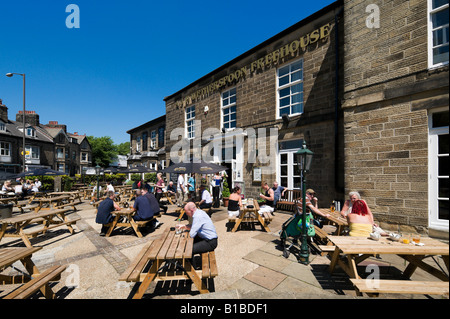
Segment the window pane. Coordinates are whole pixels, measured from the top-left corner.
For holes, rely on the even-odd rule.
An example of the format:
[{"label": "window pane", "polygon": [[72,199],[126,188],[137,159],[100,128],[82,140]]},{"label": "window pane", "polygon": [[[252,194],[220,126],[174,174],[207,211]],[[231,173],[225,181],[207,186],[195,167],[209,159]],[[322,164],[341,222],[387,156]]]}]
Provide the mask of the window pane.
[{"label": "window pane", "polygon": [[449,166],[450,162],[449,160],[449,156],[438,157],[438,175],[441,176],[449,176]]},{"label": "window pane", "polygon": [[438,154],[449,154],[449,134],[444,134],[446,135],[439,135],[438,138]]},{"label": "window pane", "polygon": [[287,178],[286,177],[282,177],[281,180],[281,186],[282,186],[286,187],[287,185]]},{"label": "window pane", "polygon": [[444,27],[433,31],[433,46],[435,46],[443,44],[448,43],[449,39],[449,29],[448,27]]},{"label": "window pane", "polygon": [[227,91],[223,93],[223,98],[225,99],[229,97],[229,91]]},{"label": "window pane", "polygon": [[230,104],[237,102],[236,101],[236,96],[232,96],[231,98],[230,96]]},{"label": "window pane", "polygon": [[298,93],[303,91],[303,83],[299,83],[295,85],[294,85],[291,87],[292,93]]},{"label": "window pane", "polygon": [[448,0],[433,0],[432,3],[432,8],[435,9],[440,7],[444,5],[449,3]]},{"label": "window pane", "polygon": [[281,164],[287,164],[288,159],[287,158],[288,155],[286,154],[281,154],[280,156],[280,160]]},{"label": "window pane", "polygon": [[289,73],[289,66],[286,66],[279,69],[279,77],[281,77]]},{"label": "window pane", "polygon": [[288,114],[289,116],[289,107],[285,107],[285,108],[280,109],[279,114],[280,112],[280,117],[285,114]]},{"label": "window pane", "polygon": [[236,106],[233,106],[230,108],[232,113],[235,113],[236,111]]},{"label": "window pane", "polygon": [[236,113],[232,113],[231,116],[231,120],[236,120]]},{"label": "window pane", "polygon": [[301,79],[302,73],[301,71],[298,71],[292,74],[291,75],[291,82],[293,82]]},{"label": "window pane", "polygon": [[230,128],[236,128],[236,121],[234,121],[230,123]]},{"label": "window pane", "polygon": [[302,68],[302,60],[300,60],[292,64],[291,68],[291,72],[298,70]]},{"label": "window pane", "polygon": [[290,89],[289,87],[281,90],[280,91],[280,98],[287,96],[290,94]]},{"label": "window pane", "polygon": [[230,108],[226,108],[225,110],[224,108],[224,115],[228,115],[230,111]]},{"label": "window pane", "polygon": [[286,106],[288,106],[290,103],[290,98],[288,97],[280,100],[280,105],[281,107]]},{"label": "window pane", "polygon": [[295,94],[297,95],[293,95],[292,98],[292,102],[293,104],[297,103],[302,102],[302,99],[303,95],[301,94]]},{"label": "window pane", "polygon": [[301,188],[301,178],[299,177],[295,177],[293,178],[294,184],[294,188],[298,188],[297,189]]},{"label": "window pane", "polygon": [[442,10],[437,12],[432,15],[432,23],[433,29],[437,27],[449,24],[449,9],[447,8],[444,10]]},{"label": "window pane", "polygon": [[224,123],[224,128],[229,128],[229,123]]},{"label": "window pane", "polygon": [[230,95],[235,95],[236,93],[236,88],[234,88],[230,90]]},{"label": "window pane", "polygon": [[449,220],[449,200],[439,200],[439,219],[445,220]]},{"label": "window pane", "polygon": [[303,105],[302,103],[298,103],[300,104],[292,105],[292,114],[297,113],[302,113],[303,109]]},{"label": "window pane", "polygon": [[289,76],[285,76],[281,78],[279,78],[279,85],[280,87],[289,83]]},{"label": "window pane", "polygon": [[282,176],[287,176],[288,172],[288,167],[286,166],[281,166],[280,168],[280,172]]},{"label": "window pane", "polygon": [[227,106],[229,104],[229,100],[228,99],[224,99],[223,102],[223,106]]},{"label": "window pane", "polygon": [[449,111],[444,111],[446,112],[437,112],[432,114],[432,122],[433,128],[450,126],[449,125]]},{"label": "window pane", "polygon": [[229,122],[229,115],[225,115],[224,118],[224,122]]},{"label": "window pane", "polygon": [[433,63],[436,64],[446,62],[449,60],[449,46],[447,45],[445,46],[444,46],[436,48],[433,49]]},{"label": "window pane", "polygon": [[438,197],[449,198],[449,179],[447,178],[442,178],[438,179]]}]

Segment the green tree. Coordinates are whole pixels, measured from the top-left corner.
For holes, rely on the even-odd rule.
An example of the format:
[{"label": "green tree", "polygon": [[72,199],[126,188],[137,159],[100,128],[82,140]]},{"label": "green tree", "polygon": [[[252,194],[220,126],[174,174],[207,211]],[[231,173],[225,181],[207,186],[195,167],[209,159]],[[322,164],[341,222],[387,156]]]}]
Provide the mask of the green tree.
[{"label": "green tree", "polygon": [[120,155],[127,155],[130,151],[130,142],[123,142],[125,143],[118,144],[117,147],[117,154]]},{"label": "green tree", "polygon": [[117,149],[117,145],[115,145],[111,137],[106,136],[101,137],[87,136],[88,140],[92,148],[92,158],[93,162],[92,162],[94,166],[98,164],[100,166],[105,168],[109,166],[112,161],[118,153]]}]

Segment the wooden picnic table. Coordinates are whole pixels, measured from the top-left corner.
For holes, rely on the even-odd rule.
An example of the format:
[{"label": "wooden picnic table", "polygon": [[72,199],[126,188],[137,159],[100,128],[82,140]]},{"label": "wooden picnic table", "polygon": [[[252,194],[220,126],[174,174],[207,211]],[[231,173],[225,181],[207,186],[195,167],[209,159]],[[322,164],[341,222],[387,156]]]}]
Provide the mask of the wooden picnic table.
[{"label": "wooden picnic table", "polygon": [[[231,232],[236,232],[238,228],[242,222],[249,223],[259,223],[266,232],[270,232],[269,228],[266,223],[271,220],[268,212],[263,216],[258,213],[260,209],[259,205],[257,200],[247,200],[247,204],[243,205],[244,207],[240,212],[239,216],[235,219],[228,219],[231,221],[235,221],[235,225]],[[254,207],[248,207],[253,206]]]},{"label": "wooden picnic table", "polygon": [[[54,266],[42,272],[37,268],[32,259],[32,255],[43,247],[32,247],[30,248],[4,248],[0,250],[0,273],[9,267],[11,267],[23,274],[19,275],[0,274],[0,285],[13,284],[23,284],[4,297],[4,299],[23,299],[31,297],[36,292],[40,290],[46,299],[53,299],[55,295],[52,289],[49,285],[50,280],[51,281],[59,280],[62,272],[66,269],[66,265],[60,265]],[[25,272],[13,266],[13,264],[19,260],[25,268]]]},{"label": "wooden picnic table", "polygon": [[[369,257],[376,255],[390,254],[394,254],[406,260],[409,264],[403,272],[403,277],[408,280],[418,267],[439,279],[447,283],[447,284],[428,282],[422,288],[421,282],[418,281],[414,291],[409,283],[407,287],[409,293],[433,293],[426,289],[436,288],[437,291],[448,292],[448,276],[443,270],[440,270],[424,262],[423,259],[428,256],[442,256],[448,272],[449,268],[449,246],[435,239],[429,238],[421,238],[420,242],[425,245],[419,246],[412,243],[406,244],[400,241],[396,242],[383,237],[376,241],[366,237],[340,236],[328,236],[329,240],[335,245],[335,249],[332,255],[329,270],[331,274],[334,270],[337,264],[349,275],[356,287],[358,294],[362,291],[370,293],[384,292],[388,292],[396,293],[401,285],[397,280],[393,286],[390,281],[384,280],[380,280],[383,286],[377,290],[364,289],[369,287],[363,279],[359,275],[357,269],[357,265]],[[341,259],[341,254],[345,254],[347,258]],[[441,288],[446,286],[446,290]]]},{"label": "wooden picnic table", "polygon": [[[0,242],[3,237],[20,237],[27,247],[32,247],[29,237],[35,237],[39,234],[51,229],[62,225],[66,225],[70,232],[71,235],[75,232],[71,225],[75,223],[81,218],[70,219],[69,220],[65,214],[69,209],[52,209],[50,210],[46,210],[36,213],[35,212],[27,213],[4,219],[0,219],[1,228],[0,229]],[[41,224],[38,226],[29,227],[33,224]]]},{"label": "wooden picnic table", "polygon": [[0,250],[0,272],[2,272],[6,269],[14,264],[15,262],[20,261],[25,268],[28,274],[18,275],[13,276],[4,274],[0,274],[0,285],[11,284],[23,283],[29,281],[30,277],[40,273],[39,271],[34,263],[31,258],[33,253],[39,251],[43,247],[32,247],[26,248],[20,247],[22,248],[4,248]]},{"label": "wooden picnic table", "polygon": [[35,209],[35,212],[39,212],[41,210],[46,209],[50,209],[63,205],[67,202],[71,202],[70,197],[69,195],[61,195],[53,197],[37,198],[33,200],[38,203],[38,205]]},{"label": "wooden picnic table", "polygon": [[319,208],[320,211],[325,214],[331,214],[329,215],[331,216],[327,217],[320,216],[314,213],[315,217],[320,217],[325,220],[324,221],[325,224],[332,225],[336,227],[336,229],[333,234],[334,235],[338,235],[336,236],[342,235],[346,227],[348,227],[348,223],[346,218],[342,217],[338,211],[331,212],[331,208]]},{"label": "wooden picnic table", "polygon": [[115,216],[111,223],[104,225],[109,227],[107,232],[105,236],[109,238],[111,234],[116,228],[123,227],[131,227],[139,238],[143,238],[143,235],[139,229],[139,228],[143,227],[154,219],[160,215],[154,215],[152,219],[147,220],[143,221],[136,221],[132,218],[135,214],[135,211],[130,208],[121,208],[123,209],[111,212],[111,214]]},{"label": "wooden picnic table", "polygon": [[[193,244],[193,238],[189,237],[189,232],[183,232],[177,235],[175,230],[171,230],[167,227],[160,237],[144,247],[144,248],[134,261],[130,264],[129,268],[120,276],[119,281],[136,282],[140,283],[139,287],[132,299],[141,299],[152,281],[181,280],[191,280],[197,288],[202,294],[209,292],[205,284],[195,270],[191,263]],[[215,275],[217,274],[217,269],[215,269]]]},{"label": "wooden picnic table", "polygon": [[72,201],[81,203],[82,201],[79,191],[70,191],[66,192],[66,191],[64,192],[57,192],[47,193],[48,197],[52,198],[55,197],[68,195]]}]

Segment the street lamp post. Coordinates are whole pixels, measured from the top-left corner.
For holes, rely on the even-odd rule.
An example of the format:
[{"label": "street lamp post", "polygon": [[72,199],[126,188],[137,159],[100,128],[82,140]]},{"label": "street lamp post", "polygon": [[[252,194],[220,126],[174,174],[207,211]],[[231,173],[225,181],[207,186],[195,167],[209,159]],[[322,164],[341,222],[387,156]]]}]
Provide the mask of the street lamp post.
[{"label": "street lamp post", "polygon": [[22,172],[25,172],[25,152],[26,154],[25,147],[25,104],[25,74],[17,73],[7,73],[6,75],[7,77],[11,77],[14,75],[21,75],[23,78],[23,144],[22,159],[23,161]]},{"label": "street lamp post", "polygon": [[308,237],[306,221],[306,172],[310,170],[312,159],[314,153],[306,148],[306,143],[304,140],[303,144],[303,148],[296,152],[300,157],[299,162],[301,174],[302,184],[302,208],[303,206],[302,215],[302,224],[301,239],[300,258],[300,262],[304,264],[309,264],[309,258]]},{"label": "street lamp post", "polygon": [[97,164],[95,168],[96,173],[97,177],[97,201],[99,201],[99,178],[101,167]]}]

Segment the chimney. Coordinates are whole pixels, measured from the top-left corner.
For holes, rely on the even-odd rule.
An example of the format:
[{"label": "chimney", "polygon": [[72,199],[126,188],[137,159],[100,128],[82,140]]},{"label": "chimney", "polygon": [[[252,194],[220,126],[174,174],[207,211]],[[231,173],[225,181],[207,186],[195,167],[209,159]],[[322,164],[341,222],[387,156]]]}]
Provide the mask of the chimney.
[{"label": "chimney", "polygon": [[[25,111],[25,122],[33,126],[37,126],[40,124],[39,121],[39,115],[34,111]],[[23,111],[19,111],[16,115],[16,120],[17,122],[22,123],[23,121]]]},{"label": "chimney", "polygon": [[5,104],[4,106],[1,98],[0,101],[0,120],[1,120],[6,123],[8,122],[8,109]]},{"label": "chimney", "polygon": [[59,128],[63,129],[66,133],[67,131],[67,126],[63,124],[59,124],[58,121],[49,121],[49,123],[44,125],[47,127],[52,128]]}]

